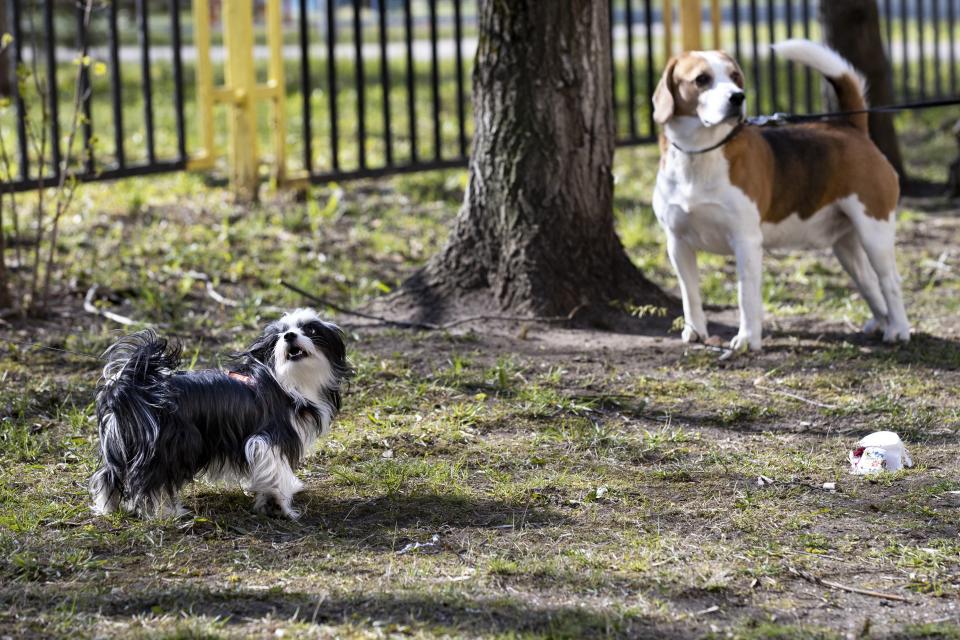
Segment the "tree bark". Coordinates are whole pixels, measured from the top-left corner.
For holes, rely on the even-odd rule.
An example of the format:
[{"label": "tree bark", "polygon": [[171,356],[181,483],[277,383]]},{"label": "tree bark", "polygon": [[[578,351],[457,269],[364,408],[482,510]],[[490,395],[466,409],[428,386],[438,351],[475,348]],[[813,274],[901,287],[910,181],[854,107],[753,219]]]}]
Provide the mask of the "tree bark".
[{"label": "tree bark", "polygon": [[[12,95],[14,72],[11,65],[10,47],[9,46],[0,51],[0,96],[9,97]],[[0,0],[0,35],[6,34],[11,32],[8,13],[7,2],[4,0]]]},{"label": "tree bark", "polygon": [[474,298],[484,307],[542,316],[563,316],[576,312],[581,319],[594,321],[611,314],[611,302],[673,306],[674,302],[643,277],[628,258],[614,230],[612,162],[615,142],[612,100],[609,9],[607,1],[575,0],[559,3],[536,0],[481,0],[479,7],[479,45],[473,74],[475,131],[466,196],[445,248],[403,286],[419,308],[417,318],[434,321],[451,316],[450,305]]},{"label": "tree bark", "polygon": [[949,165],[948,172],[948,184],[947,195],[951,198],[960,198],[960,119],[953,126],[952,131],[955,140],[958,146],[958,153],[956,159]]},{"label": "tree bark", "polygon": [[[854,65],[867,79],[867,101],[869,105],[878,106],[893,104],[892,72],[890,63],[886,56],[880,30],[877,0],[821,0],[819,6],[820,18],[824,31],[826,43]],[[903,182],[906,176],[891,114],[871,113],[869,117],[870,136],[891,163]],[[829,109],[836,109],[835,96],[829,91]]]}]

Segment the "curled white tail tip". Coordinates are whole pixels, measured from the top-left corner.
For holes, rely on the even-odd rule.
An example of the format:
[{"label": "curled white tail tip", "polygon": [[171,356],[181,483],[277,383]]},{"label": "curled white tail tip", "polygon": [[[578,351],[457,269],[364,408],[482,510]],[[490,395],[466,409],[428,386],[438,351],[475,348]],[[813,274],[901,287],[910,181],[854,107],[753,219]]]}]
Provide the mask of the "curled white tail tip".
[{"label": "curled white tail tip", "polygon": [[865,85],[862,75],[853,67],[851,63],[835,51],[827,46],[804,39],[795,38],[778,42],[771,46],[775,53],[782,58],[808,66],[818,71],[829,78],[838,78],[844,75],[849,75],[856,79],[860,86],[862,95],[864,91]]}]

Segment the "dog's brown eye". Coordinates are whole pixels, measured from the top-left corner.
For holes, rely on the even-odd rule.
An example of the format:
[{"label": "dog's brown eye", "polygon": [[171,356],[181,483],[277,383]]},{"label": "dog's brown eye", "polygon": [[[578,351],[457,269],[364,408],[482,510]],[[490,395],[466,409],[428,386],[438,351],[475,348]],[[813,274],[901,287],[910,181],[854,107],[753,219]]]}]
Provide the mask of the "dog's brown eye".
[{"label": "dog's brown eye", "polygon": [[698,87],[702,87],[710,84],[711,80],[711,75],[704,73],[699,75],[695,78],[695,82]]},{"label": "dog's brown eye", "polygon": [[731,79],[735,84],[740,85],[742,82],[742,78],[740,73],[738,72],[733,72],[731,75]]}]

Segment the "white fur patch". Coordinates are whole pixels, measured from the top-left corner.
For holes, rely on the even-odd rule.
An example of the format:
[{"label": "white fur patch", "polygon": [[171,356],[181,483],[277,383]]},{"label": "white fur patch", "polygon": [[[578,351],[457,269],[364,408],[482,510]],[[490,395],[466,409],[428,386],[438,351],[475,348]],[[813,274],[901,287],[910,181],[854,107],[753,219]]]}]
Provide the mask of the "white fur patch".
[{"label": "white fur patch", "polygon": [[[274,370],[277,380],[288,393],[301,396],[318,405],[322,404],[322,392],[326,389],[336,389],[337,377],[331,364],[327,358],[302,331],[301,327],[305,324],[318,321],[330,327],[329,323],[323,322],[315,312],[309,309],[298,309],[283,316],[279,322],[281,327],[280,335],[275,346],[273,356]],[[309,356],[294,361],[288,359],[288,352],[292,344],[304,350]],[[296,342],[288,343],[283,337],[288,333],[297,334]]]},{"label": "white fur patch", "polygon": [[694,54],[706,60],[710,66],[712,75],[712,84],[709,89],[700,93],[697,111],[698,116],[702,123],[708,127],[716,126],[728,118],[731,96],[742,92],[741,88],[734,82],[730,75],[731,66],[729,60],[716,51],[701,51]]},{"label": "white fur patch", "polygon": [[268,507],[271,499],[276,501],[284,515],[293,518],[300,516],[291,506],[293,496],[303,489],[303,484],[296,476],[282,453],[264,438],[259,436],[249,439],[244,447],[249,467],[248,489],[256,494],[255,507],[259,512]]},{"label": "white fur patch", "polygon": [[293,327],[304,324],[308,322],[323,322],[316,312],[309,308],[299,308],[289,312],[282,316],[279,322],[286,327]]},{"label": "white fur patch", "polygon": [[120,497],[119,492],[114,487],[108,486],[104,477],[105,470],[100,469],[90,480],[89,488],[93,501],[93,512],[98,515],[104,515],[112,513],[118,509],[120,501]]},{"label": "white fur patch", "polygon": [[810,67],[830,78],[838,78],[844,75],[849,75],[855,78],[860,86],[861,94],[865,94],[865,81],[862,75],[845,59],[832,49],[826,46],[803,39],[790,39],[771,45],[776,54],[784,58]]}]

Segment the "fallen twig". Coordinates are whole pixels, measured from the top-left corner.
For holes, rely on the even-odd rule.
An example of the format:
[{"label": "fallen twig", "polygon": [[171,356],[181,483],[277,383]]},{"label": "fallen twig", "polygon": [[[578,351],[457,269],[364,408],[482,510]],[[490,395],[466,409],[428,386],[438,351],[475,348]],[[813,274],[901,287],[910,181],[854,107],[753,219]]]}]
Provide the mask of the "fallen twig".
[{"label": "fallen twig", "polygon": [[205,273],[193,270],[182,271],[178,270],[172,270],[167,273],[182,278],[190,278],[194,280],[198,280],[205,283],[205,288],[208,296],[216,302],[225,306],[236,307],[241,306],[238,301],[225,297],[216,291],[211,278]]},{"label": "fallen twig", "polygon": [[429,323],[403,321],[387,318],[345,308],[327,300],[319,297],[281,279],[280,284],[289,289],[318,304],[321,304],[343,314],[372,320],[386,324],[403,328],[430,330],[436,330],[441,326]]},{"label": "fallen twig", "polygon": [[439,325],[439,329],[447,329],[464,324],[477,321],[529,322],[552,323],[560,323],[569,322],[586,305],[582,304],[574,308],[567,314],[563,316],[515,316],[493,315],[480,315],[470,316]]},{"label": "fallen twig", "polygon": [[[204,282],[207,295],[216,302],[225,306],[234,307],[238,307],[243,306],[241,302],[237,300],[225,297],[216,290],[213,284],[213,281],[206,273],[189,269],[188,271],[170,271],[169,273],[177,276],[190,278]],[[286,312],[286,309],[270,305],[258,305],[258,310],[262,312],[282,314]]]},{"label": "fallen twig", "polygon": [[814,553],[803,551],[782,550],[781,553],[796,555],[802,555],[839,562],[848,562],[848,560],[840,557],[826,554]]},{"label": "fallen twig", "polygon": [[698,617],[709,614],[714,613],[720,610],[720,608],[717,604],[693,613],[693,617]]},{"label": "fallen twig", "polygon": [[216,291],[211,280],[207,279],[206,282],[206,290],[209,297],[220,304],[231,307],[237,307],[240,303],[235,300],[230,299],[223,296]]},{"label": "fallen twig", "polygon": [[733,358],[737,353],[736,351],[718,345],[702,343],[692,346],[695,349],[710,351],[718,354],[721,361],[727,360]]},{"label": "fallen twig", "polygon": [[126,326],[136,325],[141,323],[128,317],[109,311],[97,308],[94,302],[98,289],[98,285],[93,285],[88,290],[85,296],[83,305],[85,310],[89,313],[109,319]]},{"label": "fallen twig", "polygon": [[394,319],[358,311],[346,308],[319,297],[281,279],[280,284],[314,302],[328,307],[339,313],[376,321],[385,324],[402,328],[426,330],[445,330],[471,322],[484,321],[559,323],[568,322],[585,306],[581,304],[564,316],[520,316],[488,315],[484,314],[465,317],[445,323],[440,324],[420,322],[411,322]]},{"label": "fallen twig", "polygon": [[437,547],[440,539],[438,534],[433,534],[431,538],[430,542],[411,542],[407,544],[401,549],[396,552],[399,555],[406,554],[417,550],[435,548]]},{"label": "fallen twig", "polygon": [[910,599],[903,596],[854,587],[823,579],[793,567],[789,567],[789,571],[795,575],[814,584],[837,590],[889,600],[910,603]]},{"label": "fallen twig", "polygon": [[761,385],[755,384],[755,387],[761,390],[781,395],[821,408],[835,410],[839,408],[837,406],[818,402],[790,392],[772,388]]}]

